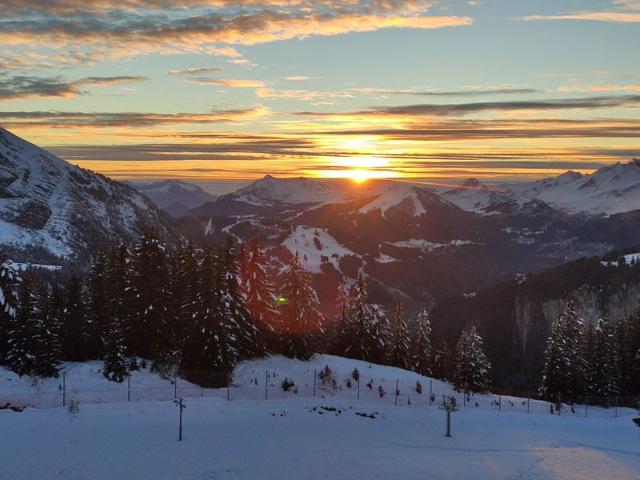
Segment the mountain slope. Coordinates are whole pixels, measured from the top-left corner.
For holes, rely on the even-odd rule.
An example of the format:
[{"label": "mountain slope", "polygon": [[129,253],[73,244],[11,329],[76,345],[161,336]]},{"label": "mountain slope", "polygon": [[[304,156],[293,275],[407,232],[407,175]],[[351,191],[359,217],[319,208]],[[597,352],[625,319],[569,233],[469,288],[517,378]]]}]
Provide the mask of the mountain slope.
[{"label": "mountain slope", "polygon": [[205,191],[197,185],[179,180],[170,179],[151,183],[131,182],[131,185],[139,192],[151,199],[155,204],[169,213],[173,216],[180,216],[189,210],[200,206],[207,202],[214,201],[217,197]]},{"label": "mountain slope", "polygon": [[155,228],[161,236],[169,239],[178,238],[176,227],[170,219],[146,198],[127,185],[109,179],[103,176],[74,166],[36,146],[0,128],[0,244],[9,250],[16,259],[48,256],[68,258],[85,258],[100,245],[112,241],[131,241],[147,228]]}]

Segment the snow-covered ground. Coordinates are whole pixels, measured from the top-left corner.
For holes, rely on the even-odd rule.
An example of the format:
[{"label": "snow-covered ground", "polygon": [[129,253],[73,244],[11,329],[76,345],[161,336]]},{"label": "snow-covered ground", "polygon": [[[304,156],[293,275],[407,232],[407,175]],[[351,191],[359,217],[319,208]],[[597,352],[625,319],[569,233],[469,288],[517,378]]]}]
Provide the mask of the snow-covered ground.
[{"label": "snow-covered ground", "polygon": [[453,414],[453,438],[444,437],[444,412],[436,408],[411,409],[346,400],[293,397],[285,400],[257,401],[227,401],[220,399],[190,399],[184,412],[184,441],[177,443],[178,409],[171,401],[81,405],[76,416],[64,408],[27,410],[21,413],[0,410],[0,429],[4,440],[0,453],[2,477],[13,480],[84,479],[188,480],[193,479],[357,479],[483,479],[630,480],[640,478],[640,431],[627,419],[577,418],[463,410]]},{"label": "snow-covered ground", "polygon": [[[474,396],[453,415],[453,438],[444,437],[445,413],[427,396],[430,389],[439,396],[454,393],[447,384],[400,369],[326,355],[316,355],[309,363],[276,356],[244,362],[236,368],[232,389],[207,390],[178,380],[177,395],[185,398],[184,441],[178,444],[178,410],[173,401],[175,385],[145,369],[131,375],[135,401],[127,402],[128,383],[116,384],[104,380],[99,363],[65,364],[67,392],[80,403],[76,413],[62,407],[28,408],[20,413],[0,408],[0,430],[3,441],[0,450],[0,477],[14,480],[81,479],[137,479],[141,480],[240,479],[429,479],[628,480],[640,478],[640,431],[631,421],[632,410],[621,410],[619,419],[595,414],[593,409],[587,419],[576,414],[550,415],[547,404],[527,415],[522,403],[508,407],[509,397]],[[37,387],[5,370],[0,370],[0,407],[3,396],[32,394],[38,389],[59,395],[60,378],[41,382]],[[295,382],[295,388],[285,393],[280,386],[285,377]],[[360,399],[351,373],[356,367],[360,374]],[[331,375],[321,380],[319,373],[328,365]],[[416,380],[424,386],[422,396],[415,391]],[[394,391],[397,382],[399,392],[397,406]],[[387,391],[381,399],[378,386]],[[503,408],[491,402],[501,399]]]}]

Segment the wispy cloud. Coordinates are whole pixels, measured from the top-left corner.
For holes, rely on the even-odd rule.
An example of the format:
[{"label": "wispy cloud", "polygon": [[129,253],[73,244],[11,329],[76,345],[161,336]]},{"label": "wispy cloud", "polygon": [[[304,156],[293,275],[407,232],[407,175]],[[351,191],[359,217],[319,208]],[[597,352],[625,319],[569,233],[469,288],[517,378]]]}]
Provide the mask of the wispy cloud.
[{"label": "wispy cloud", "polygon": [[526,21],[566,20],[581,21],[590,21],[620,23],[640,23],[640,2],[636,0],[614,0],[611,9],[599,11],[589,11],[567,12],[549,15],[532,15],[521,18]]},{"label": "wispy cloud", "polygon": [[169,72],[170,75],[181,76],[186,76],[206,74],[215,73],[219,72],[223,69],[219,67],[193,67],[195,68],[183,69],[174,69]]},{"label": "wispy cloud", "polygon": [[428,96],[435,97],[458,96],[462,97],[469,96],[481,96],[537,93],[541,90],[531,88],[513,87],[489,88],[480,88],[453,90],[430,90],[408,89],[388,89],[372,87],[357,87],[350,90],[362,94],[389,96]]},{"label": "wispy cloud", "polygon": [[59,77],[44,77],[20,75],[9,76],[0,74],[0,100],[11,100],[34,97],[72,97],[87,93],[83,88],[87,88],[145,81],[147,77],[139,76],[89,77],[74,81],[68,81],[64,80]]},{"label": "wispy cloud", "polygon": [[0,120],[3,125],[23,127],[73,128],[89,127],[93,128],[118,127],[130,128],[141,127],[152,127],[166,125],[173,125],[206,124],[239,121],[260,117],[269,114],[269,110],[263,107],[241,109],[215,110],[208,113],[152,113],[130,112],[77,112],[39,111],[23,112],[19,111],[7,112],[0,112]]},{"label": "wispy cloud", "polygon": [[361,116],[460,116],[482,112],[534,111],[547,111],[573,109],[601,109],[640,105],[640,95],[621,95],[619,96],[603,96],[580,98],[570,98],[546,100],[480,102],[453,104],[421,104],[398,106],[386,106],[372,107],[368,109],[349,113],[339,112],[298,112],[299,115],[324,117],[322,116],[346,116],[350,115]]},{"label": "wispy cloud", "polygon": [[261,88],[266,86],[265,82],[258,80],[245,79],[227,78],[220,78],[216,79],[206,78],[202,78],[198,77],[198,78],[189,79],[190,82],[196,83],[200,85],[213,85],[232,88]]}]

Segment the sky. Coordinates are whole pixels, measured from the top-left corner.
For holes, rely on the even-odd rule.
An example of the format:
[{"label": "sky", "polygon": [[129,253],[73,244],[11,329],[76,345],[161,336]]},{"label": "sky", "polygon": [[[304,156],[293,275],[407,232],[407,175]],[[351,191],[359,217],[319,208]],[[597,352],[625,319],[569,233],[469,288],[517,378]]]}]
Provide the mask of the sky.
[{"label": "sky", "polygon": [[525,180],[556,175],[570,169],[587,173],[603,165],[640,156],[640,0],[477,0],[443,1],[397,0],[280,0],[232,2],[219,0],[0,0],[0,125],[78,165],[119,179],[144,180],[172,178],[234,186],[268,174],[279,176],[345,177],[360,180],[379,177],[457,183],[471,176],[489,182]]}]

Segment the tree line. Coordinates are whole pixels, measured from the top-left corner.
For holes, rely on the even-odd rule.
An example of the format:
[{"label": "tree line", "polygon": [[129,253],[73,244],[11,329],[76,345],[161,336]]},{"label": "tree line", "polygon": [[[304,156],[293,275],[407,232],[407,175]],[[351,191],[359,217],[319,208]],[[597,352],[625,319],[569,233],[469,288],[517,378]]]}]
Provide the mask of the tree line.
[{"label": "tree line", "polygon": [[557,320],[553,323],[547,344],[540,393],[547,398],[554,400],[579,401],[588,398],[610,399],[617,395],[640,395],[640,311],[623,320],[618,321],[599,319],[595,322],[586,322],[578,315],[575,302],[570,300]]},{"label": "tree line", "polygon": [[282,354],[292,358],[307,359],[315,352],[329,352],[356,359],[387,364],[452,381],[459,390],[484,392],[489,386],[489,363],[484,353],[481,338],[473,325],[463,332],[453,350],[445,343],[434,349],[431,344],[431,328],[427,311],[423,308],[414,320],[413,332],[410,336],[402,303],[398,303],[390,320],[382,307],[369,302],[365,278],[361,275],[350,285],[344,285],[338,298],[340,314],[334,326],[328,329],[308,272],[297,253],[290,260],[275,289],[269,262],[257,239],[237,245],[231,239],[225,245],[196,248],[188,242],[169,250],[153,232],[147,232],[132,249],[124,245],[114,245],[97,253],[85,277],[71,275],[64,282],[57,278],[40,278],[32,267],[18,275],[4,255],[0,259],[0,361],[20,375],[43,377],[57,376],[62,361],[102,360],[104,376],[119,383],[143,362],[150,361],[153,369],[166,376],[180,375],[199,384],[214,386],[226,384],[230,373],[239,361],[267,354]]}]

